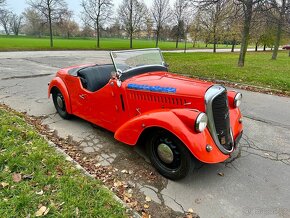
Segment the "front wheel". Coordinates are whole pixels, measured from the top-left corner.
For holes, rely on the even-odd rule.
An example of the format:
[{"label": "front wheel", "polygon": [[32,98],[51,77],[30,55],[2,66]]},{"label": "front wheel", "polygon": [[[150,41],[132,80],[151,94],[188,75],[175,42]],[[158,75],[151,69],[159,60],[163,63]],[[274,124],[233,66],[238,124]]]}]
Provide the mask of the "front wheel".
[{"label": "front wheel", "polygon": [[71,114],[68,113],[66,109],[65,99],[64,98],[61,92],[57,89],[55,90],[54,90],[52,94],[54,105],[58,113],[61,117],[65,119],[69,119],[71,118]]},{"label": "front wheel", "polygon": [[156,132],[157,133],[152,134],[147,143],[147,152],[149,156],[150,160],[152,164],[157,170],[161,174],[166,177],[172,180],[176,180],[184,178],[194,167],[194,164],[192,156],[184,144],[176,137],[172,134],[166,131],[161,130]]}]

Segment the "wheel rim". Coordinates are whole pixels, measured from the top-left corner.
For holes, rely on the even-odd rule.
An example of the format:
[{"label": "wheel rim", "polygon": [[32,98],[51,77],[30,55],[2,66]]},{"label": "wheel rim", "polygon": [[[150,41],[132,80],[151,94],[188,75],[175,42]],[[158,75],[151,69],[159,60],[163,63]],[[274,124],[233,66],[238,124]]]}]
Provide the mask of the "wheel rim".
[{"label": "wheel rim", "polygon": [[159,157],[163,162],[167,164],[171,164],[174,160],[174,156],[173,152],[169,146],[167,144],[161,143],[162,144],[158,145],[157,149],[157,153]]},{"label": "wheel rim", "polygon": [[57,106],[62,110],[64,109],[64,104],[63,97],[61,95],[57,95],[56,102],[57,102]]},{"label": "wheel rim", "polygon": [[174,141],[169,137],[161,137],[157,138],[154,144],[155,149],[154,150],[155,155],[159,161],[163,166],[164,167],[171,171],[172,170],[176,170],[180,167],[181,163],[181,160],[180,153]]}]

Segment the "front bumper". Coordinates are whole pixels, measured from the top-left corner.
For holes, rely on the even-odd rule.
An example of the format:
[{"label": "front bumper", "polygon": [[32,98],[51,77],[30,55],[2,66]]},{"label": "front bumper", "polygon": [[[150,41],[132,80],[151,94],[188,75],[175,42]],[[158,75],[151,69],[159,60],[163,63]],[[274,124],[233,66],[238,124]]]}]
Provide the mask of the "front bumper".
[{"label": "front bumper", "polygon": [[235,146],[236,149],[242,137],[243,133],[243,131],[241,131],[238,135],[235,140],[234,146]]}]

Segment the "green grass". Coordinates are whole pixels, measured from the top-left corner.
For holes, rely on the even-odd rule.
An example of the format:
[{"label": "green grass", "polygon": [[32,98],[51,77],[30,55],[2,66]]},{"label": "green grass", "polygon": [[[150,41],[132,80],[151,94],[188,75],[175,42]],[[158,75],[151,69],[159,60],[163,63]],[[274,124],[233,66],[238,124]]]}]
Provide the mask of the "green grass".
[{"label": "green grass", "polygon": [[[50,209],[46,217],[125,217],[124,208],[114,200],[111,193],[100,185],[99,182],[84,175],[69,162],[64,160],[64,157],[56,153],[54,149],[48,145],[47,141],[42,138],[33,128],[26,123],[24,118],[7,111],[0,107],[0,217],[35,217],[35,214],[41,205]],[[12,179],[12,174],[22,174],[22,179],[19,183]],[[31,175],[32,179],[23,179],[24,175]],[[38,193],[43,189],[43,194]]]},{"label": "green grass", "polygon": [[[11,36],[0,36],[0,51],[8,51],[31,50],[50,50],[50,43],[49,38],[34,38],[21,36],[17,37]],[[89,38],[87,39],[74,38],[70,39],[54,38],[54,46],[53,50],[92,50],[96,49],[96,39]],[[102,38],[100,42],[101,48],[99,49],[110,50],[129,49],[129,40],[127,39],[106,38]],[[134,39],[133,42],[133,48],[150,48],[155,47],[155,40],[150,40]],[[159,47],[166,50],[175,49],[175,42],[165,41],[159,41]],[[201,43],[196,44],[196,48],[205,48],[205,44]],[[230,46],[222,45],[218,45],[218,48],[230,48]],[[179,49],[183,49],[185,44],[181,42],[179,44]],[[188,43],[188,49],[192,48],[192,44]],[[212,48],[214,46],[209,43],[208,48]]]},{"label": "green grass", "polygon": [[202,78],[226,80],[229,81],[253,85],[276,89],[284,91],[290,91],[290,59],[286,51],[281,51],[278,55],[278,59],[275,61],[271,60],[271,52],[248,52],[246,58],[245,67],[241,68],[237,66],[238,56],[240,54],[232,53],[185,53],[166,53],[164,54],[166,62],[170,65],[170,71]]}]

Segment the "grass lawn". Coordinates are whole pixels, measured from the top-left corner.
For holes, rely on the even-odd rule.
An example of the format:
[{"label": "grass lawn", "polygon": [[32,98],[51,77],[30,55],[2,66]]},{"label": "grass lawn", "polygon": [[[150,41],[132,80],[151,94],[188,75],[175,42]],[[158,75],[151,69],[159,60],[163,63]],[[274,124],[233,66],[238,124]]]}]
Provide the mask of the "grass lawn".
[{"label": "grass lawn", "polygon": [[125,209],[118,203],[113,198],[111,193],[100,185],[99,182],[84,175],[54,150],[32,127],[27,124],[22,116],[11,112],[8,112],[0,106],[0,217],[34,217],[38,214],[42,215],[47,213],[46,217],[125,217]]},{"label": "grass lawn", "polygon": [[245,67],[241,68],[237,66],[239,53],[185,53],[164,53],[165,60],[170,66],[170,71],[202,78],[225,80],[235,82],[271,88],[286,91],[290,91],[290,57],[288,57],[288,52],[282,50],[278,55],[278,59],[275,61],[271,60],[272,52],[248,52],[246,58]]},{"label": "grass lawn", "polygon": [[[50,50],[49,43],[49,38],[34,38],[28,37],[0,36],[0,51],[23,50]],[[96,49],[96,39],[77,39],[79,38],[68,39],[54,38],[54,50],[91,50]],[[129,40],[127,39],[106,38],[102,38],[100,42],[101,44],[101,49],[115,50],[122,49],[129,49]],[[155,41],[151,40],[147,40],[135,39],[133,42],[133,47],[137,49],[138,48],[150,48],[155,47]],[[175,49],[175,42],[164,41],[160,41],[158,46],[162,49]],[[205,48],[205,44],[201,43],[196,44],[196,48]],[[231,46],[223,45],[218,45],[218,48],[231,48]],[[184,49],[184,43],[180,42],[179,45],[179,49]],[[187,45],[188,49],[192,48],[192,44],[188,43]],[[207,48],[213,48],[213,45],[209,44]]]}]

